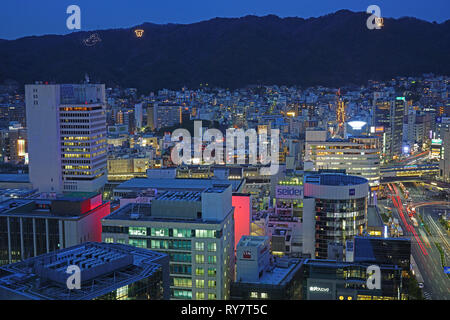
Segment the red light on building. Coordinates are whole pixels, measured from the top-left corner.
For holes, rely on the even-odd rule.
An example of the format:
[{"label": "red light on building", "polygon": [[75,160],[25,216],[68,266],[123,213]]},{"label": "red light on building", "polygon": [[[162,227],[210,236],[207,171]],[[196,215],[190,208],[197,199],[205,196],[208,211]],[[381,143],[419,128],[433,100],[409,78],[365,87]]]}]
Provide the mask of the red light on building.
[{"label": "red light on building", "polygon": [[251,198],[250,194],[232,194],[232,205],[235,209],[234,212],[235,228],[234,226],[235,232],[235,251],[236,249],[237,245],[242,236],[246,235],[250,235],[251,231]]}]

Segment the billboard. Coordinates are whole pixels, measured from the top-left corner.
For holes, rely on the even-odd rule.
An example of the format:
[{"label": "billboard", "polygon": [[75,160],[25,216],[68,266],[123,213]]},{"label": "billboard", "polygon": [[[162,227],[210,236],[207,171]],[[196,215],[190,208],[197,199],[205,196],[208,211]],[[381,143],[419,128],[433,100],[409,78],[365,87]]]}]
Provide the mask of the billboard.
[{"label": "billboard", "polygon": [[325,280],[311,278],[307,278],[306,282],[307,286],[306,296],[307,300],[336,300],[336,281],[330,280],[329,281]]},{"label": "billboard", "polygon": [[303,186],[282,186],[278,185],[280,186],[276,186],[276,198],[281,199],[303,199]]}]

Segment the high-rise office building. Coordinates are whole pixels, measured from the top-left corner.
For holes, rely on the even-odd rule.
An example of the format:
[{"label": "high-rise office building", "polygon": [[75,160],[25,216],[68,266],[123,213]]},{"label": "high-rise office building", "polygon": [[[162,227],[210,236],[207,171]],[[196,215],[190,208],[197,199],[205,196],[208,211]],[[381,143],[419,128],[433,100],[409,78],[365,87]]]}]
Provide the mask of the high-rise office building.
[{"label": "high-rise office building", "polygon": [[154,130],[155,128],[154,113],[154,105],[152,104],[148,104],[147,107],[147,128],[151,129],[149,130]]},{"label": "high-rise office building", "polygon": [[102,189],[107,179],[106,171],[107,155],[105,101],[105,86],[98,84],[35,84],[25,86],[25,93],[28,135],[28,147],[30,163],[30,179],[34,187],[41,192],[60,193],[70,191],[93,192]]},{"label": "high-rise office building", "polygon": [[391,114],[390,112],[391,120],[391,141],[390,158],[399,157],[402,155],[403,145],[402,146],[403,138],[403,122],[406,104],[406,99],[403,97],[396,97],[394,101],[391,104]]},{"label": "high-rise office building", "polygon": [[374,101],[373,110],[373,119],[372,123],[373,127],[373,134],[380,137],[380,141],[382,144],[381,153],[382,157],[385,161],[389,161],[396,157],[402,156],[403,128],[403,121],[407,104],[405,97],[396,97],[394,101],[384,100],[378,100]]},{"label": "high-rise office building", "polygon": [[442,142],[440,159],[439,166],[439,178],[444,181],[446,182],[450,182],[450,131],[446,131],[442,136],[443,136]]},{"label": "high-rise office building", "polygon": [[104,242],[124,243],[169,254],[170,259],[171,299],[185,299],[204,300],[229,299],[230,285],[234,278],[234,226],[231,185],[214,185],[201,191],[168,191],[161,194],[149,204],[130,203],[113,212],[102,220],[102,238]]},{"label": "high-rise office building", "polygon": [[391,102],[387,100],[378,100],[374,102],[373,109],[373,120],[372,125],[376,127],[379,127],[390,128],[390,118]]},{"label": "high-rise office building", "polygon": [[368,180],[361,177],[335,173],[312,173],[305,176],[304,188],[303,211],[303,253],[308,254],[314,258],[324,259],[328,258],[329,245],[336,244],[342,246],[342,251],[346,241],[351,240],[356,236],[362,234],[367,222],[367,202],[369,189]]},{"label": "high-rise office building", "polygon": [[141,129],[143,126],[143,104],[141,103],[135,105],[134,115],[135,117],[135,125],[137,130]]},{"label": "high-rise office building", "polygon": [[181,124],[182,122],[182,107],[179,105],[175,105],[167,103],[156,103],[153,108],[154,115],[153,118],[155,128],[158,129],[165,127],[168,127]]}]

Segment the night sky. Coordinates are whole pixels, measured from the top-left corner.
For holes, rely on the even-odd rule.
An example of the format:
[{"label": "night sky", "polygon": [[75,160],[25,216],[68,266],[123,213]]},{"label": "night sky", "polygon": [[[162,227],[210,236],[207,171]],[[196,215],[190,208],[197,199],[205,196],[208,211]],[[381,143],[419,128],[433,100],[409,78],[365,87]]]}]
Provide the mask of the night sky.
[{"label": "night sky", "polygon": [[178,0],[39,0],[10,0],[1,2],[0,13],[0,39],[14,39],[26,36],[49,34],[64,34],[72,32],[66,28],[66,8],[73,3],[81,7],[81,30],[88,30],[130,27],[146,22],[162,24],[167,23],[191,23],[218,17],[239,17],[251,14],[261,16],[273,14],[283,17],[300,17],[305,18],[321,16],[342,9],[348,9],[354,11],[365,11],[369,5],[375,4],[380,7],[382,17],[390,17],[397,18],[405,16],[410,16],[429,21],[443,22],[450,18],[450,0],[310,0]]}]

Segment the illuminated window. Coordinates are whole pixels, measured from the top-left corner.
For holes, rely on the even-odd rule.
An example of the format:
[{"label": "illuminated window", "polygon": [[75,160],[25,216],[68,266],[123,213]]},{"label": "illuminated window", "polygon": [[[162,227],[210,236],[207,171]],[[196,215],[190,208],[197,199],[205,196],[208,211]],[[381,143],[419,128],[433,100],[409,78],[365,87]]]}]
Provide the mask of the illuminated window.
[{"label": "illuminated window", "polygon": [[202,276],[203,274],[204,276],[204,268],[196,268],[196,275]]},{"label": "illuminated window", "polygon": [[129,239],[129,245],[141,248],[147,248],[147,240],[145,239]]},{"label": "illuminated window", "polygon": [[119,300],[127,300],[128,298],[128,285],[121,287],[117,289],[116,294],[116,299]]},{"label": "illuminated window", "polygon": [[214,280],[208,280],[208,288],[211,289],[215,289],[216,287],[216,281]]},{"label": "illuminated window", "polygon": [[196,255],[196,263],[204,263],[204,255]]},{"label": "illuminated window", "polygon": [[216,294],[214,293],[208,293],[208,299],[211,300],[216,300]]},{"label": "illuminated window", "polygon": [[173,286],[176,287],[192,287],[192,279],[184,278],[173,278]]},{"label": "illuminated window", "polygon": [[191,229],[178,229],[174,228],[173,231],[173,237],[191,237]]},{"label": "illuminated window", "polygon": [[268,299],[268,294],[266,293],[261,293],[261,298],[264,299]]},{"label": "illuminated window", "polygon": [[216,231],[214,230],[195,230],[195,237],[202,238],[215,238],[216,234]]},{"label": "illuminated window", "polygon": [[192,292],[187,290],[174,290],[173,293],[174,297],[177,298],[188,299],[192,299]]},{"label": "illuminated window", "polygon": [[199,251],[203,251],[204,249],[204,243],[202,242],[196,242],[195,245],[195,249]]},{"label": "illuminated window", "polygon": [[208,264],[216,264],[217,260],[217,257],[215,256],[208,256]]},{"label": "illuminated window", "polygon": [[168,241],[160,240],[151,240],[151,248],[156,249],[168,249]]},{"label": "illuminated window", "polygon": [[204,288],[204,280],[202,279],[196,279],[196,288]]},{"label": "illuminated window", "polygon": [[213,277],[215,277],[217,272],[216,269],[217,268],[208,268],[208,276]]},{"label": "illuminated window", "polygon": [[258,293],[256,292],[251,292],[250,294],[250,298],[258,298]]},{"label": "illuminated window", "polygon": [[151,236],[156,236],[165,237],[169,236],[169,232],[168,228],[151,228]]},{"label": "illuminated window", "polygon": [[203,292],[197,292],[196,295],[196,299],[199,300],[203,300],[205,297],[205,293]]},{"label": "illuminated window", "polygon": [[129,227],[129,234],[132,235],[146,236],[147,234],[147,228],[145,227]]}]

